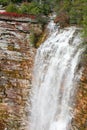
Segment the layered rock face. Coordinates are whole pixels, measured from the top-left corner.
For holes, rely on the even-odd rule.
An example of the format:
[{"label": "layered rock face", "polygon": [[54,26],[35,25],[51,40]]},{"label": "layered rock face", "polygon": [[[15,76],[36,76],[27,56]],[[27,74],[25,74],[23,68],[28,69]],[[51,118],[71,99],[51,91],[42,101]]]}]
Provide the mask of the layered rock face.
[{"label": "layered rock face", "polygon": [[[34,60],[35,54],[35,50],[29,43],[29,41],[30,29],[36,31],[36,33],[38,28],[38,34],[41,34],[42,32],[41,26],[28,23],[19,22],[17,21],[12,22],[0,21],[0,130],[25,130],[26,124],[27,112],[28,112],[26,108],[27,104],[27,101],[31,87],[32,75],[32,71]],[[83,73],[80,82],[76,96],[76,101],[75,116],[72,122],[72,129],[75,130],[87,130],[87,54],[81,59],[85,59],[82,62],[83,69]]]},{"label": "layered rock face", "polygon": [[30,46],[29,41],[29,23],[12,22],[8,22],[0,21],[0,130],[24,130],[27,111],[26,108],[27,99],[29,95],[29,91],[31,87],[32,73],[33,64],[35,52],[35,49]]},{"label": "layered rock face", "polygon": [[77,85],[78,89],[76,95],[76,103],[75,112],[75,116],[72,123],[73,129],[74,130],[87,130],[87,54],[84,54],[83,58],[82,56],[82,61],[81,66],[83,66],[82,76],[81,77],[80,82],[78,87]]}]

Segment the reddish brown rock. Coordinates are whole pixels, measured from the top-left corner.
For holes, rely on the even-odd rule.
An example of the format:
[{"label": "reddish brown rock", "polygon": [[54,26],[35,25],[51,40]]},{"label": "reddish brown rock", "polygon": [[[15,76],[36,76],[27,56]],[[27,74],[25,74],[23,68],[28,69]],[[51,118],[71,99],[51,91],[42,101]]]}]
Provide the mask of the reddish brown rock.
[{"label": "reddish brown rock", "polygon": [[87,57],[86,54],[83,58],[83,65],[84,69],[82,75],[79,86],[78,87],[77,85],[78,89],[76,96],[76,105],[75,109],[74,113],[75,111],[75,116],[73,120],[73,125],[76,126],[77,130],[87,130]]},{"label": "reddish brown rock", "polygon": [[[24,130],[24,128],[26,117],[26,111],[25,111],[27,100],[29,95],[29,91],[31,87],[32,73],[33,64],[34,60],[35,50],[30,44],[28,39],[29,37],[29,25],[28,23],[12,22],[8,22],[0,21],[0,130],[9,130]],[[23,124],[21,123],[24,122]]]},{"label": "reddish brown rock", "polygon": [[55,23],[59,23],[60,27],[65,27],[69,25],[69,16],[65,13],[63,12],[61,13],[56,17],[54,21]]}]

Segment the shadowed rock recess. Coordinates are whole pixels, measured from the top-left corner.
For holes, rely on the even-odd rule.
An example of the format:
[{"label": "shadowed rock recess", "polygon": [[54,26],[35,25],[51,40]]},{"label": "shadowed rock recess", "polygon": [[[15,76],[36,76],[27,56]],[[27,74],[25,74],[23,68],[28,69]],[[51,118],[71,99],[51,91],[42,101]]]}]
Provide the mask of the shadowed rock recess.
[{"label": "shadowed rock recess", "polygon": [[29,94],[29,89],[31,88],[32,72],[33,63],[34,59],[35,49],[31,46],[29,44],[29,23],[11,22],[0,21],[0,130],[24,130],[25,124],[27,110],[26,112],[26,104],[27,98]]}]

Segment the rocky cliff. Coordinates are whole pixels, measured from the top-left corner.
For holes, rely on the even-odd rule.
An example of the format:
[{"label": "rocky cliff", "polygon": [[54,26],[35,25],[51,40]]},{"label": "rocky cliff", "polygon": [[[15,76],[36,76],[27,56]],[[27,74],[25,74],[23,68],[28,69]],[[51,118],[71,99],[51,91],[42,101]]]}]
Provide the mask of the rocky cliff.
[{"label": "rocky cliff", "polygon": [[24,130],[26,117],[26,112],[27,114],[26,107],[27,100],[29,93],[29,91],[31,87],[32,74],[32,70],[35,52],[35,50],[29,43],[29,27],[30,23],[11,22],[1,21],[0,22],[0,130]]},{"label": "rocky cliff", "polygon": [[[32,75],[32,70],[34,61],[35,53],[36,50],[30,44],[30,40],[29,38],[30,34],[30,30],[32,30],[32,29],[40,34],[42,33],[42,31],[41,26],[37,24],[25,23],[17,21],[0,21],[0,130],[25,130],[27,113],[26,104],[27,106],[27,101],[31,87]],[[77,85],[78,91],[77,89],[76,99],[75,116],[72,122],[72,129],[75,130],[87,130],[87,54],[85,54],[82,61],[81,66],[83,66],[83,73],[80,82],[78,87]]]},{"label": "rocky cliff", "polygon": [[84,54],[83,55],[81,63],[81,66],[79,67],[83,67],[82,75],[80,81],[79,85],[76,87],[78,87],[76,95],[76,104],[75,111],[75,115],[74,119],[72,123],[73,127],[73,130],[87,130],[87,52]]}]

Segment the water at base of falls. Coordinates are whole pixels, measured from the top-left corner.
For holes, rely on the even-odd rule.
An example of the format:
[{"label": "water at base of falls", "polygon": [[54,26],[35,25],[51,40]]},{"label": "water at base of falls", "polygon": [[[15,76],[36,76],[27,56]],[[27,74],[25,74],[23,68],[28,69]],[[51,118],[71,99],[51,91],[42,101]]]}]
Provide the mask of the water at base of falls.
[{"label": "water at base of falls", "polygon": [[78,32],[78,29],[74,27],[70,27],[59,31],[55,29],[55,25],[51,22],[48,27],[49,29],[50,27],[50,34],[46,41],[43,43],[37,51],[36,60],[35,58],[34,76],[32,92],[31,97],[31,115],[29,120],[30,124],[29,125],[28,130],[70,130],[70,126],[73,115],[73,99],[76,88],[76,85],[78,80],[80,76],[80,71],[77,73],[80,57],[83,51],[79,46],[80,45],[82,41]]}]

